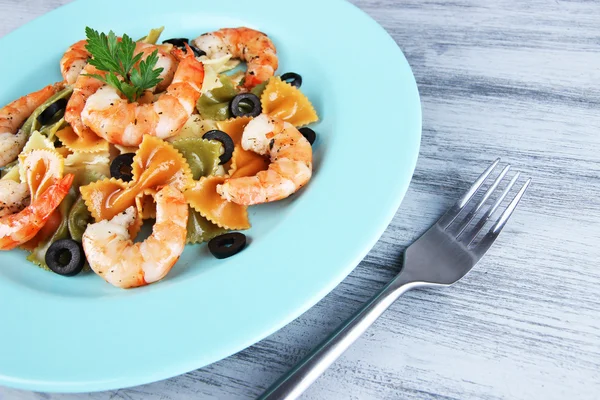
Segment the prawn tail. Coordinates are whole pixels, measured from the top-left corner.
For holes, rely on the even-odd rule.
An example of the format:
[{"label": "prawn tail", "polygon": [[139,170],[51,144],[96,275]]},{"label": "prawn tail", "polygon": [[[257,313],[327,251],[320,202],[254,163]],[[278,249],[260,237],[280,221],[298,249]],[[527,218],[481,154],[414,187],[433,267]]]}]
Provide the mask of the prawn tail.
[{"label": "prawn tail", "polygon": [[46,223],[54,211],[68,194],[74,178],[74,174],[68,174],[59,181],[51,186],[34,202],[19,213],[0,218],[0,250],[10,250],[32,239],[42,228]]}]

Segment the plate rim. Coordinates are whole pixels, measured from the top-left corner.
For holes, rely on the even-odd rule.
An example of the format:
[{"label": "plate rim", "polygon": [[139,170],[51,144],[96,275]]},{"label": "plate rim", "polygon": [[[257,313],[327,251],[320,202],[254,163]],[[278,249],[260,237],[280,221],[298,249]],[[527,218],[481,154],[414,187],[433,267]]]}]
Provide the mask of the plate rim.
[{"label": "plate rim", "polygon": [[[21,389],[55,392],[74,392],[107,390],[138,385],[164,379],[202,367],[236,353],[274,333],[301,315],[321,300],[347,277],[368,253],[379,239],[393,218],[406,194],[409,185],[412,180],[419,154],[422,126],[422,107],[415,78],[401,49],[396,45],[396,49],[410,72],[409,83],[414,86],[416,94],[417,113],[418,127],[412,134],[416,134],[416,150],[412,153],[410,176],[403,188],[399,190],[393,206],[389,206],[377,229],[378,234],[370,238],[361,251],[356,254],[353,262],[340,269],[336,278],[329,281],[326,285],[322,285],[321,290],[303,302],[302,306],[295,309],[276,323],[271,324],[270,329],[265,329],[256,336],[240,342],[224,355],[200,366],[180,362],[179,372],[167,372],[161,371],[155,374],[147,374],[148,379],[140,380],[136,378],[117,381],[96,382],[91,385],[87,383],[80,384],[73,382],[68,383],[64,382],[55,385],[49,382],[41,382],[35,383],[5,376],[0,372],[0,384]],[[0,39],[0,44],[9,41],[21,31],[26,31],[33,22],[40,24],[46,19],[52,20],[53,16],[71,8],[83,1],[79,0],[59,7],[14,30]],[[332,3],[348,5],[359,12],[366,21],[371,21],[382,34],[393,40],[387,32],[365,12],[351,3],[340,0]]]}]

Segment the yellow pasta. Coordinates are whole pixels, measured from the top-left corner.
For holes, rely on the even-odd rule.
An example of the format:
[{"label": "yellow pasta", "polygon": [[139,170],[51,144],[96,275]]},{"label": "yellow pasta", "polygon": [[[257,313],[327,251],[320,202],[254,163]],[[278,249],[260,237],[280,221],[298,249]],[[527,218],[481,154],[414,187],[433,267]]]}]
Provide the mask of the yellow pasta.
[{"label": "yellow pasta", "polygon": [[34,200],[47,189],[63,176],[64,168],[64,158],[54,150],[46,149],[39,149],[20,155],[19,160],[22,166],[21,170],[23,174],[20,179],[28,185],[32,200]]},{"label": "yellow pasta", "polygon": [[[26,154],[34,150],[45,149],[54,150],[54,146],[52,142],[39,132],[35,130],[30,136],[23,149],[21,154]],[[18,182],[25,182],[25,172],[22,166],[22,162],[17,159],[17,164],[15,165],[4,175],[2,179],[7,179],[12,180]]]},{"label": "yellow pasta", "polygon": [[217,129],[217,123],[212,120],[203,119],[199,114],[193,114],[188,120],[177,135],[171,137],[166,140],[170,142],[190,137],[201,137],[207,132],[211,130]]},{"label": "yellow pasta", "polygon": [[110,163],[109,152],[105,150],[105,152],[92,153],[84,152],[74,152],[68,155],[65,159],[65,171],[75,175],[75,180],[77,185],[87,184],[90,176],[96,177],[96,180],[106,177],[110,175],[109,168]]},{"label": "yellow pasta", "polygon": [[297,88],[281,80],[280,77],[272,77],[261,95],[262,112],[277,117],[298,127],[310,124],[318,121],[318,116],[313,106],[307,97]]},{"label": "yellow pasta", "polygon": [[200,61],[203,62],[205,74],[201,92],[203,94],[209,91],[222,86],[219,75],[221,73],[233,69],[238,65],[240,61],[236,59],[230,59],[232,58],[231,54],[214,59],[210,59],[205,56],[200,57]]}]

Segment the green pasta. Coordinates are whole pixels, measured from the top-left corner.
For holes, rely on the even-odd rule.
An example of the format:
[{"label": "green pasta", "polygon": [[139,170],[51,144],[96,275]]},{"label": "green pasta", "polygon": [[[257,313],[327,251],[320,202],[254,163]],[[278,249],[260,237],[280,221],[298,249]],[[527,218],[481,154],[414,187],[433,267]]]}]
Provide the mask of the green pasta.
[{"label": "green pasta", "polygon": [[204,176],[214,175],[217,171],[220,160],[219,158],[223,150],[221,143],[217,141],[206,140],[199,137],[190,137],[173,141],[172,145],[183,155],[191,169],[193,175],[193,179],[197,180]]},{"label": "green pasta", "polygon": [[[18,170],[18,157],[17,159],[1,168],[0,169],[0,175],[2,179],[4,178],[10,174],[10,176],[6,179],[10,179],[14,180],[15,174],[15,173],[12,168],[16,168],[16,170]],[[20,180],[18,173],[19,172],[16,172],[16,177],[19,182]]]},{"label": "green pasta", "polygon": [[61,215],[61,222],[59,226],[52,236],[37,246],[26,259],[44,269],[49,269],[45,262],[45,256],[48,249],[54,242],[61,239],[70,238],[77,241],[81,241],[82,236],[88,223],[92,221],[91,215],[80,196],[77,195],[79,191],[77,187],[80,185],[85,185],[104,177],[103,175],[90,171],[86,171],[77,182],[77,186],[73,185],[69,193],[61,203],[58,209]]},{"label": "green pasta", "polygon": [[252,90],[251,88],[251,93],[255,95],[260,99],[268,83],[268,80],[264,82],[255,86]]},{"label": "green pasta", "polygon": [[223,86],[208,91],[201,96],[198,101],[196,107],[200,115],[204,119],[222,121],[232,117],[229,108],[229,102],[238,94],[230,78],[225,75],[221,75],[219,79]]},{"label": "green pasta", "polygon": [[93,222],[93,219],[82,197],[80,196],[71,208],[69,212],[67,221],[68,229],[70,235],[73,240],[81,242],[83,234],[89,223]]},{"label": "green pasta", "polygon": [[193,244],[202,243],[227,232],[227,229],[219,227],[206,219],[199,213],[190,207],[189,208],[189,213],[187,225],[187,236],[186,243]]},{"label": "green pasta", "polygon": [[[216,174],[219,168],[220,156],[223,150],[220,142],[203,139],[199,137],[190,137],[173,141],[172,144],[186,159],[192,171],[193,179],[197,180],[204,176],[208,176]],[[209,240],[228,231],[216,225],[205,218],[199,213],[190,207],[187,225],[187,243],[192,244],[201,243]]]},{"label": "green pasta", "polygon": [[67,124],[64,118],[65,117],[62,117],[56,122],[52,124],[48,125],[46,125],[40,128],[39,132],[44,135],[50,140],[54,140],[56,132],[61,129],[67,126]]},{"label": "green pasta", "polygon": [[57,93],[52,96],[41,105],[37,108],[34,111],[21,127],[21,131],[25,133],[28,137],[32,132],[41,128],[40,123],[37,121],[37,117],[47,108],[53,103],[57,100],[62,98],[69,99],[73,91],[72,87],[69,86]]}]

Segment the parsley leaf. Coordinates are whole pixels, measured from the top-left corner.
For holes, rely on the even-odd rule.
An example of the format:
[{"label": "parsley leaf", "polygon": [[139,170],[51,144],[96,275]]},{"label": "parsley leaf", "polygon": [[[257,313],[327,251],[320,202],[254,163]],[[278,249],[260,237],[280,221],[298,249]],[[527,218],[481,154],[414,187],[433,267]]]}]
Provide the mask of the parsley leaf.
[{"label": "parsley leaf", "polygon": [[117,89],[132,102],[141,96],[145,90],[152,88],[163,80],[158,77],[164,68],[155,68],[158,61],[158,51],[156,50],[144,60],[142,52],[135,54],[136,44],[126,33],[119,40],[112,30],[107,35],[86,27],[87,42],[86,47],[91,56],[89,63],[101,71],[108,73],[104,76],[97,74],[87,75],[97,79]]},{"label": "parsley leaf", "polygon": [[133,85],[139,88],[149,89],[157,85],[162,79],[159,78],[160,73],[164,70],[161,68],[153,69],[158,61],[158,51],[156,50],[149,56],[140,62],[139,69],[132,69],[130,78]]}]

